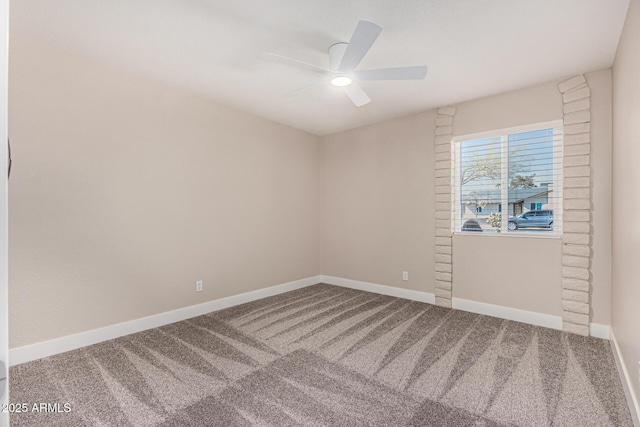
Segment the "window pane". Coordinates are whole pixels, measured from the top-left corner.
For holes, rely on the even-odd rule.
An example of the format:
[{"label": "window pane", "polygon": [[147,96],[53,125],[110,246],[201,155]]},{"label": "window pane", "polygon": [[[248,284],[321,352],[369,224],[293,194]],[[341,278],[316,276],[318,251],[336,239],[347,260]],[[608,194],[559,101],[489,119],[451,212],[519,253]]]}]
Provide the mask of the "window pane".
[{"label": "window pane", "polygon": [[471,231],[471,226],[477,231],[497,231],[500,227],[500,222],[495,223],[492,219],[499,215],[501,198],[501,137],[462,142],[460,146],[460,204],[459,217],[462,230]]},{"label": "window pane", "polygon": [[[552,231],[553,217],[550,211],[545,215],[538,211],[545,209],[553,210],[554,171],[554,134],[553,129],[547,129],[509,135],[508,140],[509,186],[508,190],[509,208],[509,232],[532,231]],[[526,212],[532,212],[528,216]]]}]

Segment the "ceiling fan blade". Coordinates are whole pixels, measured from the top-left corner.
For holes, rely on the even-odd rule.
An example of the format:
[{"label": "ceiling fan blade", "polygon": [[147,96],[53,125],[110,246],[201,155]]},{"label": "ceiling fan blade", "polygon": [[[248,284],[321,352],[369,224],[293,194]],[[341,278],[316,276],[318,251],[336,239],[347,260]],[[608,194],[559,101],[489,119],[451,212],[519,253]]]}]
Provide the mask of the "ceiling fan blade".
[{"label": "ceiling fan blade", "polygon": [[400,67],[377,69],[356,71],[352,75],[358,80],[419,80],[424,78],[427,73],[427,66],[411,66],[409,67]]},{"label": "ceiling fan blade", "polygon": [[357,66],[368,52],[382,30],[380,26],[372,22],[360,20],[354,32],[338,68],[339,71],[346,74],[350,74]]},{"label": "ceiling fan blade", "polygon": [[283,63],[285,64],[307,69],[316,72],[329,75],[333,75],[332,71],[319,66],[295,59],[273,53],[263,53],[263,59],[270,60]]},{"label": "ceiling fan blade", "polygon": [[355,82],[344,88],[346,93],[353,103],[358,107],[368,104],[371,100],[361,87]]}]

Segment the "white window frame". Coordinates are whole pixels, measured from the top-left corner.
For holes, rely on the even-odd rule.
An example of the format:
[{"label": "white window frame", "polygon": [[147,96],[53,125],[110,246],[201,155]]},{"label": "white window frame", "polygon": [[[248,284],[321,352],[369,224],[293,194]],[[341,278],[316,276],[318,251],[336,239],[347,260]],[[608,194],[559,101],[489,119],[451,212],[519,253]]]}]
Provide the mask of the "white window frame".
[{"label": "white window frame", "polygon": [[[558,120],[532,124],[457,136],[452,139],[454,166],[453,171],[454,175],[452,193],[452,225],[453,233],[474,236],[524,237],[531,238],[562,238],[563,210],[563,138],[563,120]],[[554,140],[554,165],[561,164],[559,168],[554,166],[553,174],[554,178],[554,191],[561,192],[554,200],[554,226],[552,231],[539,232],[523,229],[516,232],[488,233],[481,233],[466,231],[461,231],[463,219],[459,217],[457,210],[461,203],[460,166],[461,161],[460,152],[460,143],[473,140],[501,137],[501,191],[501,202],[508,199],[508,148],[507,139],[508,135],[554,128],[554,134],[561,137]],[[502,230],[507,230],[509,211],[507,203],[507,209],[502,209]]]}]

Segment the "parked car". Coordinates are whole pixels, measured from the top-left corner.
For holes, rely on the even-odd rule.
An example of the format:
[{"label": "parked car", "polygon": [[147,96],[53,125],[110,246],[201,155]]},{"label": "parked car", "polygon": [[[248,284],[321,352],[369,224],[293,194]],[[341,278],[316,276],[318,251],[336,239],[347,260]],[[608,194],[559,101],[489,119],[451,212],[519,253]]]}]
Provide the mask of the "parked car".
[{"label": "parked car", "polygon": [[533,210],[514,217],[509,217],[508,222],[508,229],[512,231],[522,228],[546,228],[553,229],[553,210]]},{"label": "parked car", "polygon": [[463,231],[482,232],[483,231],[481,226],[477,220],[473,219],[468,219],[463,225],[461,231]]}]

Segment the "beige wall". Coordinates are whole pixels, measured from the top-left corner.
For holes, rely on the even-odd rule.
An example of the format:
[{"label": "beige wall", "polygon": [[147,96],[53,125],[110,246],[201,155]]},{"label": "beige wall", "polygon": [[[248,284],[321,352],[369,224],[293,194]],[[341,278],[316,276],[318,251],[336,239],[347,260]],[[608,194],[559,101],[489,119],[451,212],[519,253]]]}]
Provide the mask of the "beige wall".
[{"label": "beige wall", "polygon": [[612,328],[632,383],[636,398],[640,398],[640,385],[638,381],[638,361],[640,361],[640,221],[635,219],[636,212],[640,212],[640,107],[640,0],[631,0],[613,68],[613,132],[612,243]]},{"label": "beige wall", "polygon": [[[434,190],[434,171],[433,138],[435,126],[435,111],[430,111],[324,137],[322,149],[322,193],[323,217],[322,222],[323,274],[433,293],[434,249]],[[409,271],[409,281],[402,281],[402,271]]]},{"label": "beige wall", "polygon": [[[558,316],[562,315],[561,296],[561,240],[552,238],[536,239],[458,234],[454,238],[453,297],[466,299]],[[593,251],[592,268],[592,323],[610,324],[610,257],[611,104],[611,75],[609,70],[585,74],[591,90],[592,134]],[[536,123],[563,119],[562,100],[557,87],[558,81],[539,85],[464,103],[458,105],[453,128],[454,136],[469,134]],[[506,260],[496,264],[495,258],[498,254]]]},{"label": "beige wall", "polygon": [[592,217],[592,262],[591,266],[592,280],[591,295],[592,315],[591,322],[609,325],[611,321],[611,184],[612,169],[611,164],[612,140],[612,89],[611,70],[605,70],[598,72],[585,74],[591,93],[591,167]]},{"label": "beige wall", "polygon": [[[212,104],[200,98],[101,66],[50,48],[12,39],[10,58],[10,132],[14,162],[10,186],[10,346],[17,347],[315,275],[320,273],[319,244],[319,138],[290,128]],[[195,280],[204,279],[204,292],[195,293]]]},{"label": "beige wall", "polygon": [[557,87],[557,82],[550,82],[543,84],[459,104],[454,118],[453,135],[457,136],[495,130],[511,127],[562,119],[563,115],[562,108],[562,99]]},{"label": "beige wall", "polygon": [[561,290],[561,259],[562,243],[561,239],[552,239],[486,236],[479,233],[471,236],[458,234],[453,237],[453,297],[557,316],[562,315]]}]

